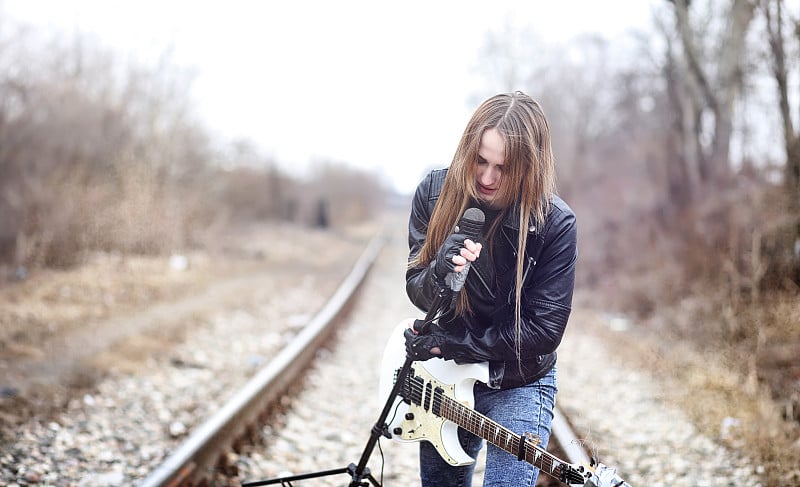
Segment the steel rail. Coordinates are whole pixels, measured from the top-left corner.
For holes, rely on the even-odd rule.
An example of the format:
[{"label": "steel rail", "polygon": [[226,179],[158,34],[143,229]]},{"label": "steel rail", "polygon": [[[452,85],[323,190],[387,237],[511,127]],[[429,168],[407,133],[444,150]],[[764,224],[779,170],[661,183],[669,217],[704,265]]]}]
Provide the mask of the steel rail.
[{"label": "steel rail", "polygon": [[590,458],[583,446],[581,441],[576,436],[565,417],[556,406],[553,411],[554,415],[551,424],[551,429],[552,435],[566,456],[565,460],[576,465],[590,465]]},{"label": "steel rail", "polygon": [[[221,455],[245,434],[248,427],[256,422],[261,413],[278,400],[306,369],[319,347],[332,332],[333,324],[342,313],[361,284],[378,255],[387,237],[382,233],[372,239],[348,275],[328,302],[298,335],[267,365],[263,368],[216,413],[193,431],[186,441],[139,485],[143,487],[188,486],[211,484],[208,480],[214,474]],[[564,460],[577,465],[590,465],[590,458],[562,413],[555,407],[552,425],[552,436],[566,456]]]},{"label": "steel rail", "polygon": [[294,339],[263,368],[216,413],[193,431],[186,441],[139,485],[144,487],[182,486],[208,484],[208,478],[214,474],[214,467],[220,463],[220,456],[240,438],[245,435],[248,427],[256,422],[260,414],[280,397],[307,367],[317,350],[333,330],[336,319],[344,310],[363,281],[386,240],[385,232],[380,232],[370,242],[348,275],[331,298]]}]

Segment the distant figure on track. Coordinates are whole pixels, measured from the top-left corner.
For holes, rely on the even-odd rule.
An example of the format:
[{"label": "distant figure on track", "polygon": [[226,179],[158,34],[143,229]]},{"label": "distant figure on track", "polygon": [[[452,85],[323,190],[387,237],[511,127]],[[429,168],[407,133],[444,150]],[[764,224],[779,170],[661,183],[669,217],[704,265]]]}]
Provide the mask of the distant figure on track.
[{"label": "distant figure on track", "polygon": [[[425,313],[442,293],[452,292],[445,281],[448,274],[461,272],[467,262],[471,262],[467,277],[454,305],[428,334],[406,333],[407,354],[418,361],[439,356],[459,362],[489,362],[490,383],[474,385],[475,409],[518,434],[533,433],[547,446],[556,394],[556,350],[562,338],[571,310],[577,249],[576,217],[568,205],[555,194],[555,167],[548,124],[540,104],[522,92],[495,95],[481,104],[470,118],[449,168],[431,171],[416,189],[409,221],[409,265],[406,275],[408,297]],[[484,478],[484,486],[534,486],[539,470],[490,444]],[[428,441],[420,442],[420,472],[423,486],[471,486],[474,465],[454,468],[444,461]],[[486,214],[482,237],[476,243],[453,230],[466,208],[479,208]],[[475,459],[484,441],[463,430],[458,430],[461,443],[467,453]]]}]

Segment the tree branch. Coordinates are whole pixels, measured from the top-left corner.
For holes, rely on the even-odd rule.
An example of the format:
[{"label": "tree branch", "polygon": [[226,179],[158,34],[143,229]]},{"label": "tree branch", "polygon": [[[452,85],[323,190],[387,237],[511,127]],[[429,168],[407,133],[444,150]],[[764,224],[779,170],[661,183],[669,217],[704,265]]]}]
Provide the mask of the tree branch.
[{"label": "tree branch", "polygon": [[696,48],[696,44],[689,20],[688,10],[689,0],[674,0],[677,25],[690,71],[695,78],[709,107],[714,112],[715,116],[718,114],[718,101],[708,81],[708,77],[700,64]]},{"label": "tree branch", "polygon": [[[772,68],[778,90],[780,111],[783,123],[785,141],[787,149],[791,148],[795,142],[797,135],[794,130],[793,122],[790,112],[790,106],[788,94],[788,75],[786,65],[783,28],[782,0],[762,0],[761,6],[765,16],[768,39],[772,55]],[[775,7],[774,17],[772,7],[773,3]]]}]

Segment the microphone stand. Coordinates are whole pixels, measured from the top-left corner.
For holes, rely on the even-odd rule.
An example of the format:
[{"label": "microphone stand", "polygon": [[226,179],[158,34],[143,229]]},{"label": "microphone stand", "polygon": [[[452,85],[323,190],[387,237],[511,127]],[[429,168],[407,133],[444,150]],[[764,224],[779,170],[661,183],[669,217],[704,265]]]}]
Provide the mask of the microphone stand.
[{"label": "microphone stand", "polygon": [[[386,421],[394,405],[395,400],[414,360],[407,356],[405,361],[398,373],[393,387],[377,420],[371,429],[371,433],[359,460],[358,464],[350,463],[347,467],[291,476],[252,482],[242,483],[242,487],[253,487],[276,484],[291,485],[290,481],[302,480],[346,473],[352,477],[348,487],[365,487],[371,484],[376,487],[381,487],[380,483],[372,476],[367,464],[376,444],[381,436],[391,438]],[[421,334],[427,333],[429,324],[437,320],[448,311],[452,303],[453,291],[445,288],[436,296],[419,332]]]}]

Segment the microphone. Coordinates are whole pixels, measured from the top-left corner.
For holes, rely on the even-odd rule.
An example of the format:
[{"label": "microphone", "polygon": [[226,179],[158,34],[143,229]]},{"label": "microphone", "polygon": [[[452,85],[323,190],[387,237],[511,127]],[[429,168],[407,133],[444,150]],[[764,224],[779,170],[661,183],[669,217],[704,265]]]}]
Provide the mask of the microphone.
[{"label": "microphone", "polygon": [[[465,282],[470,266],[470,262],[468,261],[461,272],[457,273],[453,272],[447,274],[445,278],[445,283],[452,292],[439,295],[435,298],[424,320],[417,320],[419,325],[415,322],[414,329],[421,334],[428,333],[429,324],[438,320],[443,315],[452,309],[459,291],[461,290]],[[462,234],[474,241],[481,236],[485,218],[484,212],[477,208],[469,208],[464,213],[454,229],[454,233]]]},{"label": "microphone", "polygon": [[[477,208],[469,208],[464,213],[455,228],[453,233],[463,234],[468,238],[475,241],[481,236],[485,219],[484,212]],[[462,289],[469,271],[471,262],[467,261],[462,271],[457,273],[453,272],[449,273],[445,278],[445,282],[455,295]]]}]

